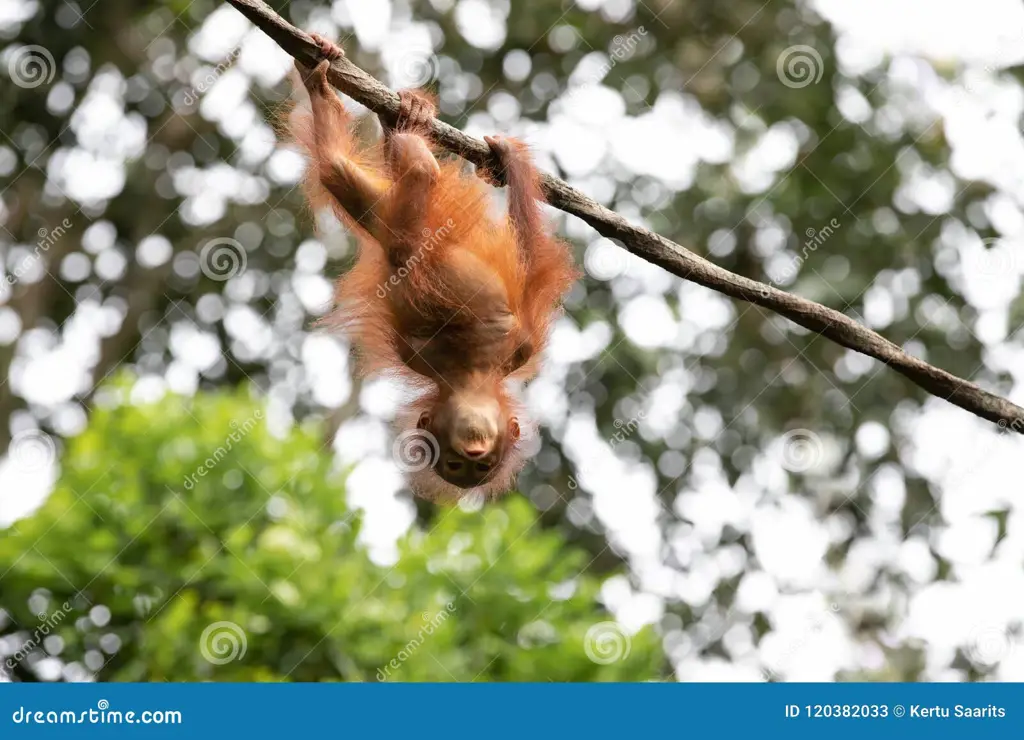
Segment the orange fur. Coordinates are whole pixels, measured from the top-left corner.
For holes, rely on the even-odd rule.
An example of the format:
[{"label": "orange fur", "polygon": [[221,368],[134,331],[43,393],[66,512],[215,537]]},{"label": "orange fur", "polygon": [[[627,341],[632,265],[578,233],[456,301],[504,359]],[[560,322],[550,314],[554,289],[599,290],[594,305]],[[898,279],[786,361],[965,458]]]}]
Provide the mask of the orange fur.
[{"label": "orange fur", "polygon": [[[401,174],[388,171],[383,142],[361,143],[352,135],[350,118],[345,114],[329,132],[315,130],[308,95],[290,115],[286,130],[311,161],[303,186],[312,209],[329,207],[356,236],[359,244],[356,263],[336,284],[336,309],[323,323],[347,336],[357,351],[362,374],[386,374],[408,383],[415,394],[397,420],[399,429],[413,429],[421,412],[431,409],[454,376],[493,377],[503,418],[522,414],[505,380],[525,380],[537,373],[538,359],[563,296],[577,275],[568,246],[546,231],[531,229],[527,260],[514,218],[497,220],[491,214],[490,187],[479,178],[465,173],[457,160],[442,160],[420,228],[423,241],[398,268],[389,258],[377,232],[345,209],[325,186],[324,135],[329,135],[330,150],[356,166],[365,175],[367,187],[376,192],[374,224],[413,223],[388,196]],[[408,315],[458,316],[427,341],[451,342],[450,334],[472,337],[472,323],[481,307],[466,301],[466,290],[455,290],[451,278],[455,263],[460,264],[454,274],[507,298],[507,306],[534,350],[523,365],[509,376],[489,357],[492,347],[465,346],[456,352],[444,352],[429,372],[415,371],[403,360],[414,341]],[[480,490],[489,497],[509,489],[524,461],[523,447],[530,434],[523,434],[508,450]],[[465,492],[441,479],[430,468],[410,475],[409,482],[418,494],[435,499],[450,499]],[[524,159],[529,193],[539,195],[535,172]],[[524,217],[540,223],[539,210]]]}]

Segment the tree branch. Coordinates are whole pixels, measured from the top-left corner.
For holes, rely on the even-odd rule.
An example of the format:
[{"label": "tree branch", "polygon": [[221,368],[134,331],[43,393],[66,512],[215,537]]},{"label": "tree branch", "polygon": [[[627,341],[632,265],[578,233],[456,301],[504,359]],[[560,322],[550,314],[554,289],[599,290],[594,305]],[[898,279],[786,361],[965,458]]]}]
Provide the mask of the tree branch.
[{"label": "tree branch", "polygon": [[[541,183],[548,204],[580,218],[605,237],[616,240],[630,252],[678,276],[734,298],[766,308],[845,347],[882,361],[934,396],[947,400],[974,414],[1024,435],[1024,408],[912,356],[888,340],[836,310],[725,270],[662,236],[635,225],[556,178],[543,173]],[[263,0],[227,0],[290,55],[311,68],[321,61],[317,46],[309,36],[280,17]],[[333,62],[327,76],[334,86],[369,109],[392,121],[398,114],[399,100],[397,94],[343,57]],[[437,144],[479,166],[493,165],[490,149],[483,143],[436,119],[431,134]]]}]

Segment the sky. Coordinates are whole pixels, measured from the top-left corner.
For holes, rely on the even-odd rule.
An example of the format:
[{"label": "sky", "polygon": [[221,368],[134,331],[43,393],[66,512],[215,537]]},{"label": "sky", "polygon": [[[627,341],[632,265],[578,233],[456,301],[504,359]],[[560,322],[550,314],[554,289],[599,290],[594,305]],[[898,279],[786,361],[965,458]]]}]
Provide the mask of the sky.
[{"label": "sky", "polygon": [[[837,570],[821,562],[831,543],[842,539],[841,523],[820,519],[806,491],[791,491],[787,470],[800,465],[828,480],[838,445],[812,434],[763,449],[751,474],[732,487],[713,459],[696,459],[693,487],[680,490],[674,506],[692,525],[669,534],[658,524],[662,512],[653,472],[615,456],[589,416],[569,412],[564,390],[569,367],[610,347],[612,327],[595,323],[582,330],[568,319],[559,322],[541,375],[526,391],[530,406],[563,442],[593,511],[618,549],[626,553],[634,582],[620,576],[606,582],[601,598],[630,631],[663,619],[665,598],[702,606],[720,580],[743,571],[734,613],[723,617],[721,630],[730,660],[699,657],[695,636],[680,631],[669,649],[680,680],[758,680],[766,673],[789,680],[828,680],[839,670],[881,666],[882,652],[849,632],[841,610],[859,608],[855,601],[839,603],[830,595],[863,591],[883,566],[893,564],[915,584],[892,640],[917,639],[927,646],[929,679],[955,679],[949,664],[958,646],[999,665],[998,679],[1024,681],[1024,644],[1010,630],[1024,619],[1024,517],[1014,491],[1016,449],[984,422],[934,398],[907,425],[912,444],[905,462],[940,487],[944,526],[933,534],[938,550],[955,568],[956,579],[933,584],[936,564],[921,536],[902,539],[897,527],[905,491],[899,473],[884,469],[862,485],[876,501],[870,529]],[[942,116],[953,151],[952,170],[959,177],[986,180],[996,188],[993,220],[1004,238],[991,250],[966,235],[949,235],[965,297],[981,312],[974,332],[985,346],[989,366],[1009,371],[1016,382],[1009,399],[1024,405],[1024,350],[1008,340],[1007,310],[1024,274],[1024,144],[1018,126],[1024,103],[1021,86],[996,80],[998,68],[1024,59],[1024,5],[1012,0],[949,0],[819,0],[814,5],[839,31],[838,64],[851,77],[891,61],[889,78],[900,86],[898,108]],[[630,118],[618,93],[599,84],[601,59],[590,59],[545,123],[520,123],[517,101],[499,98],[470,116],[465,131],[478,137],[501,129],[529,139],[543,168],[556,161],[582,189],[600,200],[613,162],[633,173],[656,177],[672,190],[687,187],[699,162],[732,160],[732,133],[683,96],[667,93],[647,112]],[[590,242],[584,266],[595,278],[612,281],[629,274],[642,288],[622,301],[621,327],[640,347],[688,349],[727,330],[737,316],[737,305],[707,290],[678,281],[609,244],[580,222],[568,219],[567,232]],[[365,385],[358,403],[365,414],[343,423],[334,446],[341,460],[354,466],[348,485],[349,503],[365,511],[362,539],[376,561],[388,565],[396,556],[395,542],[413,522],[413,509],[400,495],[403,480],[390,458],[388,423],[398,406],[396,389],[379,380]],[[202,115],[239,136],[243,156],[258,158],[273,151],[274,138],[249,100],[249,78],[272,85],[286,75],[292,60],[227,7],[217,10],[193,39],[192,52],[214,62],[241,45],[238,65],[200,90]],[[71,398],[92,380],[85,369],[111,319],[97,306],[80,311],[59,342],[43,335],[28,338],[10,382],[27,401],[53,409],[59,430],[71,435],[88,423]],[[113,84],[98,86],[72,119],[81,146],[50,168],[64,190],[84,202],[117,192],[124,184],[123,158],[137,155],[145,143],[144,126],[126,115]],[[390,2],[337,2],[318,30],[337,35],[337,23],[351,24],[361,46],[380,50],[395,88],[438,74],[427,28],[392,18]],[[59,446],[25,419],[17,422],[17,459],[0,460],[0,527],[28,514],[44,500],[55,478]],[[136,395],[140,401],[168,391],[193,392],[200,372],[218,360],[216,339],[182,325],[171,332],[175,364],[165,377],[146,377]],[[350,400],[349,361],[344,346],[329,337],[309,336],[301,349],[318,402],[335,409]],[[215,173],[184,173],[178,187],[193,194],[182,215],[196,225],[218,220],[232,194],[256,187],[227,168]],[[768,190],[793,164],[796,149],[793,134],[777,129],[733,167],[748,188]],[[695,379],[683,371],[665,378],[640,411],[640,434],[668,430]],[[330,296],[322,245],[301,244],[294,293],[307,310],[323,310]],[[494,48],[504,37],[504,23],[480,0],[462,0],[455,14],[460,30],[480,49]],[[907,175],[906,198],[938,213],[951,195],[953,179],[921,170]],[[224,322],[239,343],[258,355],[271,327],[253,312],[237,309]],[[881,332],[900,305],[897,287],[867,292],[864,315]],[[855,442],[862,454],[880,456],[890,445],[889,431],[876,423],[859,429]],[[717,543],[726,525],[751,533],[756,559]],[[302,164],[289,151],[271,153],[271,170],[283,181],[297,179]],[[748,619],[755,610],[768,612],[774,630],[755,648]],[[1008,535],[990,558],[997,528],[985,512],[1009,505]],[[966,65],[961,81],[951,85],[920,59],[939,65]],[[0,339],[17,334],[17,316],[0,304]],[[270,423],[287,424],[285,405],[272,391],[268,403]],[[727,422],[704,415],[694,433],[715,436]],[[23,5],[19,0],[0,0],[0,26]],[[856,121],[858,100],[840,100],[842,114]],[[685,567],[676,571],[661,560],[667,546]],[[96,232],[86,247],[102,253],[106,236]],[[676,295],[682,310],[670,311],[666,294]],[[159,243],[139,251],[160,260]],[[114,277],[124,265],[104,265]]]}]

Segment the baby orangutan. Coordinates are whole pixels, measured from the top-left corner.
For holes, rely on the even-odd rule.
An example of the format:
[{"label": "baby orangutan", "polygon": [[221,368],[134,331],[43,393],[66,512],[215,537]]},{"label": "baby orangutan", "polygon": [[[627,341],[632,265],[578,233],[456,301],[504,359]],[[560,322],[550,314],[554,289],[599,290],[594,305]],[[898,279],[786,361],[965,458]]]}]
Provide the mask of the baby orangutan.
[{"label": "baby orangutan", "polygon": [[522,413],[505,384],[529,378],[537,372],[537,360],[562,299],[577,274],[569,249],[545,228],[537,200],[540,195],[537,174],[523,145],[509,138],[486,138],[498,165],[485,177],[508,188],[508,217],[496,221],[490,214],[489,188],[482,180],[463,173],[457,161],[437,161],[428,137],[435,110],[430,98],[418,91],[401,91],[397,121],[381,121],[385,136],[379,144],[358,146],[351,132],[352,121],[326,77],[330,61],[344,54],[336,44],[314,35],[324,58],[313,70],[296,64],[309,98],[294,111],[288,124],[292,137],[310,156],[305,190],[312,206],[330,206],[360,239],[357,263],[338,281],[335,311],[327,321],[347,335],[359,353],[362,373],[386,373],[400,377],[418,393],[399,417],[396,457],[415,493],[428,498],[455,499],[471,488],[489,497],[508,491],[524,462]]}]

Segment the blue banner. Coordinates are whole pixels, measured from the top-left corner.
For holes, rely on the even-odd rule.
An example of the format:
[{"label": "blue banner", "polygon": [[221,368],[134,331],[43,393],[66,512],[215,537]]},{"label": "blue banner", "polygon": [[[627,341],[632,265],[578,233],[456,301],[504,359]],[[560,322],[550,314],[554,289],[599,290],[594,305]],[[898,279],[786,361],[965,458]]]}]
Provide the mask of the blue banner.
[{"label": "blue banner", "polygon": [[1024,684],[314,684],[0,684],[0,738],[61,737],[288,737],[297,732],[314,731],[333,737],[410,737],[420,740],[472,733],[487,738],[627,738],[654,731],[685,738],[708,732],[722,737],[779,735],[787,738],[907,738],[1003,738],[1024,736]]}]

